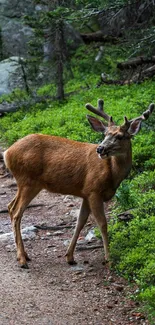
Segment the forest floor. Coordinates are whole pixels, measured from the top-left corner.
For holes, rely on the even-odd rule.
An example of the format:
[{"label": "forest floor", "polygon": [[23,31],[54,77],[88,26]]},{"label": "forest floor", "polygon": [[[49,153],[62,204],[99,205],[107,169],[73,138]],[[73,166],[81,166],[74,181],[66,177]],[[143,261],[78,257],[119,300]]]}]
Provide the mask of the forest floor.
[{"label": "forest floor", "polygon": [[[65,260],[66,245],[69,241],[73,233],[80,204],[80,199],[70,196],[65,196],[48,193],[44,190],[34,199],[26,210],[22,222],[22,226],[25,230],[23,234],[25,245],[31,259],[29,263],[29,269],[21,269],[16,260],[16,251],[13,239],[10,219],[7,212],[7,205],[15,195],[16,191],[16,183],[11,177],[0,178],[0,290],[0,325],[31,325],[35,324],[42,325],[122,325],[148,325],[149,323],[141,311],[141,306],[131,298],[134,294],[136,289],[135,285],[130,285],[122,278],[117,276],[113,271],[108,269],[107,265],[102,265],[103,255],[103,250],[101,247],[101,241],[93,238],[89,241],[85,239],[86,236],[95,225],[92,217],[80,236],[75,254],[77,265],[73,266],[69,266]],[[0,173],[4,174],[1,168]]]}]

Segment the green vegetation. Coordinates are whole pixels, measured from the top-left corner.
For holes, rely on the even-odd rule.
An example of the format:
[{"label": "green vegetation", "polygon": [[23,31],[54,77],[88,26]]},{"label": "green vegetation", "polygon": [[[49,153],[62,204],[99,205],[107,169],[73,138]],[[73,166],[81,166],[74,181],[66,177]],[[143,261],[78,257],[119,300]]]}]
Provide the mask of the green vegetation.
[{"label": "green vegetation", "polygon": [[[94,62],[95,54],[95,50],[88,47],[81,47],[77,52],[72,62],[74,78],[65,85],[65,93],[76,92],[66,98],[64,102],[60,102],[49,100],[45,103],[39,103],[28,108],[22,107],[18,112],[14,113],[8,114],[0,120],[0,136],[1,142],[8,146],[18,139],[30,133],[40,133],[57,135],[80,141],[97,142],[101,141],[101,136],[92,131],[85,117],[86,113],[85,105],[88,101],[95,105],[98,98],[103,98],[105,102],[105,110],[112,115],[114,120],[118,123],[123,123],[123,117],[133,118],[141,114],[151,102],[155,101],[154,94],[154,89],[155,83],[152,79],[141,84],[133,84],[129,86],[112,86],[103,85],[98,88],[96,87],[101,71],[110,73],[114,73],[116,65],[112,55],[110,57],[110,47],[106,49],[104,58],[98,63]],[[137,135],[133,141],[133,168],[129,178],[122,183],[115,196],[111,220],[109,226],[111,258],[115,269],[118,273],[123,275],[129,280],[133,279],[139,285],[139,290],[135,294],[135,298],[140,300],[145,304],[146,308],[152,322],[155,316],[155,208],[155,173],[154,169],[155,165],[155,139],[154,135],[155,115],[155,111],[150,119],[144,123],[141,132]],[[133,219],[127,222],[118,220],[117,214],[130,209],[133,215]],[[38,89],[38,95],[53,95],[55,92],[54,86],[48,85]],[[26,100],[27,96],[21,92],[17,91],[12,95],[4,99],[8,101],[18,100],[22,98]],[[124,56],[116,46],[117,62]]]}]

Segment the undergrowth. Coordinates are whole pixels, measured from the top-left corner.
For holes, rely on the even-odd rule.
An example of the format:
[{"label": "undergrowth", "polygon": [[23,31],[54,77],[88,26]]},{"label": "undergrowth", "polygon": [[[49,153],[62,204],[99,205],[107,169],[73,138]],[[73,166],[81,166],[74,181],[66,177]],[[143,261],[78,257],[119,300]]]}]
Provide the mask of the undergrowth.
[{"label": "undergrowth", "polygon": [[[74,69],[74,78],[66,84],[65,88],[66,92],[76,91],[76,93],[67,97],[63,103],[49,100],[45,103],[40,103],[26,108],[21,106],[20,110],[15,113],[7,114],[4,118],[0,119],[0,138],[2,143],[6,146],[10,145],[19,138],[31,133],[40,133],[57,135],[80,141],[93,142],[101,142],[102,136],[92,131],[85,116],[87,113],[85,105],[88,101],[96,106],[97,98],[103,98],[105,103],[105,111],[112,116],[116,123],[123,123],[123,118],[125,114],[129,119],[138,116],[146,109],[149,104],[155,100],[154,95],[154,81],[147,81],[142,84],[137,84],[122,86],[112,86],[102,85],[100,88],[96,87],[102,67],[104,71],[112,73],[114,70],[113,58],[106,51],[106,58],[100,67],[93,65],[94,59],[92,52],[88,55],[86,60],[83,51],[79,50],[76,55],[76,59],[73,63]],[[123,275],[129,280],[134,280],[139,287],[139,291],[135,292],[135,297],[144,303],[152,323],[155,316],[155,210],[155,139],[154,135],[155,123],[155,111],[147,122],[143,123],[142,129],[133,141],[133,168],[128,179],[121,184],[114,199],[114,205],[112,213],[112,217],[109,225],[110,247],[111,257],[115,269],[118,273]],[[129,209],[134,217],[129,221],[119,221],[118,214]],[[19,98],[28,98],[25,94],[18,91],[11,95],[5,98],[7,101],[19,100]],[[47,85],[38,90],[39,95],[49,94],[53,95],[53,86]],[[118,49],[118,60],[121,60],[121,53]],[[1,97],[1,102],[5,99]],[[88,65],[88,56],[90,56],[89,61]]]}]

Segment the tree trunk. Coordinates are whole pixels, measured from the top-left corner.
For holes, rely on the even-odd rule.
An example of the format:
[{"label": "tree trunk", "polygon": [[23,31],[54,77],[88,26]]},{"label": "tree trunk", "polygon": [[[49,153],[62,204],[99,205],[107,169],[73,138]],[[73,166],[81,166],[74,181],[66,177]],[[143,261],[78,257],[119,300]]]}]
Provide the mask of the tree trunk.
[{"label": "tree trunk", "polygon": [[63,100],[64,98],[64,89],[63,72],[63,59],[64,43],[63,26],[63,22],[61,19],[56,23],[55,40],[55,47],[57,72],[57,95],[58,99]]}]

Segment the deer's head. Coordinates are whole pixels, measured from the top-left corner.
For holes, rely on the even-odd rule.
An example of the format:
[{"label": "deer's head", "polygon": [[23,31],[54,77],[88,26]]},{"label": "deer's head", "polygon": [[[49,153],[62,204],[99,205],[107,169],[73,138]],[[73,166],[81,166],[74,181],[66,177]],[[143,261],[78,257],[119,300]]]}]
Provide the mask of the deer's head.
[{"label": "deer's head", "polygon": [[150,104],[148,109],[140,116],[129,121],[125,115],[124,120],[124,124],[120,126],[116,126],[111,116],[110,116],[103,111],[104,102],[102,99],[98,99],[98,108],[93,107],[90,103],[86,104],[86,108],[90,111],[104,118],[107,122],[100,120],[93,116],[87,115],[88,120],[94,130],[98,132],[102,132],[105,136],[105,137],[101,144],[97,148],[97,152],[100,158],[105,158],[111,156],[115,156],[123,154],[127,151],[130,146],[130,139],[140,131],[142,121],[148,119],[154,108],[154,103]]}]

